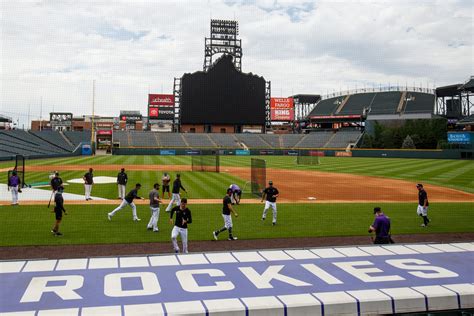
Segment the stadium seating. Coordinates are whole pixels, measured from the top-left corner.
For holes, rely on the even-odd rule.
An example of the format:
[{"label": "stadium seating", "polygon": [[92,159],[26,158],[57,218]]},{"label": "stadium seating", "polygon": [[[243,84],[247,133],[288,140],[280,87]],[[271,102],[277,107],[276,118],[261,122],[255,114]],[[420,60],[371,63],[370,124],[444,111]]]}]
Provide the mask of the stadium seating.
[{"label": "stadium seating", "polygon": [[247,134],[243,133],[245,134],[235,134],[238,140],[243,143],[249,148],[272,148],[270,144],[266,143],[261,137],[260,134]]},{"label": "stadium seating", "polygon": [[199,148],[208,147],[216,147],[215,142],[214,144],[208,136],[210,134],[204,134],[184,133],[186,134],[182,134],[185,139],[186,143],[191,147]]},{"label": "stadium seating", "polygon": [[341,115],[362,115],[364,108],[369,108],[373,102],[375,97],[376,93],[362,93],[360,94],[355,94],[351,95],[347,102],[342,109],[338,114]]},{"label": "stadium seating", "polygon": [[157,133],[160,145],[163,147],[187,147],[187,146],[181,133]]},{"label": "stadium seating", "polygon": [[155,132],[137,131],[129,131],[130,141],[132,142],[128,145],[130,146],[135,147],[159,147],[159,143]]},{"label": "stadium seating", "polygon": [[262,134],[260,136],[263,141],[270,145],[270,147],[275,148],[281,148],[281,143],[280,139],[281,139],[279,135],[269,134]]},{"label": "stadium seating", "polygon": [[125,131],[114,131],[113,134],[113,142],[115,143],[119,143],[120,145],[120,147],[128,147],[132,145],[129,143],[129,139],[128,137],[129,133]]},{"label": "stadium seating", "polygon": [[320,148],[324,146],[329,140],[333,133],[332,131],[319,131],[321,132],[316,132],[305,135],[302,140],[295,145],[294,148],[300,149],[305,148]]},{"label": "stadium seating", "polygon": [[209,136],[214,142],[217,146],[217,147],[228,148],[240,148],[238,141],[234,134],[209,134]]},{"label": "stadium seating", "polygon": [[408,92],[406,96],[407,100],[405,108],[404,113],[434,113],[435,97],[433,94],[422,93],[418,92]]},{"label": "stadium seating", "polygon": [[395,114],[401,98],[402,94],[399,90],[395,92],[391,92],[377,93],[374,98],[370,109],[370,115],[379,114]]},{"label": "stadium seating", "polygon": [[324,147],[327,148],[345,148],[347,147],[349,143],[355,143],[361,135],[361,131],[355,130],[339,130],[339,131],[335,133],[325,145]]},{"label": "stadium seating", "polygon": [[76,147],[82,142],[90,142],[91,138],[91,132],[90,130],[87,130],[83,131],[65,131],[64,134],[69,140],[73,145],[75,147]]},{"label": "stadium seating", "polygon": [[58,131],[32,131],[28,132],[47,142],[58,147],[67,151],[72,151],[75,149],[74,148],[71,144],[67,142],[63,135]]},{"label": "stadium seating", "polygon": [[291,149],[292,148],[306,136],[302,134],[281,134],[280,137],[282,141],[282,147],[285,148]]},{"label": "stadium seating", "polygon": [[334,113],[342,101],[344,100],[345,96],[340,96],[342,97],[331,98],[320,101],[311,112],[308,116],[326,115],[330,115],[334,114]]}]

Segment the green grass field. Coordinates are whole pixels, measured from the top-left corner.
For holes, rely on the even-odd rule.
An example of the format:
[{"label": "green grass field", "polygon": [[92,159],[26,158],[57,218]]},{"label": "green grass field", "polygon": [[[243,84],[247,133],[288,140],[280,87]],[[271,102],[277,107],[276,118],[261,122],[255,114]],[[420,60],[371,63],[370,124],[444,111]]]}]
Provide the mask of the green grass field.
[{"label": "green grass field", "polygon": [[[54,222],[54,215],[44,206],[1,207],[0,217],[2,228],[0,246],[91,244],[154,242],[169,242],[172,227],[169,223],[169,214],[161,208],[159,223],[160,232],[156,233],[145,230],[150,214],[148,206],[142,205],[138,206],[138,214],[142,221],[132,222],[131,208],[125,208],[115,215],[109,223],[107,215],[115,206],[107,205],[84,206],[80,205],[66,205],[69,214],[65,215],[61,227],[64,237],[53,237],[50,232]],[[235,206],[240,216],[233,219],[235,235],[240,239],[322,236],[342,236],[367,235],[367,228],[373,222],[372,204],[278,204],[278,225],[272,227],[269,213],[265,222],[261,221],[263,204]],[[416,216],[416,203],[380,204],[392,221],[392,231],[395,241],[397,234],[462,232],[473,231],[474,219],[472,213],[473,203],[437,203],[431,207],[429,215],[432,221],[428,228],[420,228],[421,219]],[[190,250],[193,240],[212,240],[212,230],[222,227],[223,222],[219,205],[190,205],[194,222],[189,225]],[[227,233],[222,233],[221,239],[227,238]]]},{"label": "green grass field", "polygon": [[[66,234],[63,238],[53,238],[49,232],[54,222],[54,215],[48,211],[45,205],[12,207],[8,206],[1,207],[0,216],[2,227],[0,234],[0,246],[108,243],[169,242],[171,228],[163,208],[159,224],[161,231],[157,234],[145,230],[149,217],[149,208],[144,205],[138,206],[138,213],[142,220],[138,223],[131,222],[131,209],[124,209],[109,222],[106,215],[116,205],[68,205],[66,200],[66,207],[70,214],[65,217],[61,230]],[[366,235],[367,228],[373,219],[372,210],[376,203],[319,204],[279,204],[279,224],[272,228],[269,221],[261,223],[262,204],[250,204],[237,206],[240,217],[234,221],[236,235],[241,239],[319,236],[339,236]],[[267,166],[271,168],[302,170],[314,170],[400,179],[433,184],[474,193],[474,165],[472,161],[458,160],[371,158],[348,158],[322,157],[320,166],[297,166],[295,157],[281,156],[259,156],[267,161]],[[421,221],[416,215],[416,199],[411,203],[393,203],[380,205],[392,219],[393,234],[460,232],[474,232],[474,203],[431,203],[429,215],[433,221],[428,229],[419,228]],[[84,167],[84,171],[61,171],[61,177],[65,180],[82,177],[89,165],[188,165],[192,162],[189,156],[101,156],[97,157],[78,157],[27,161],[26,183],[46,182],[55,165],[78,165]],[[225,188],[231,183],[244,184],[245,180],[228,173],[192,172],[180,172],[190,198],[222,198]],[[223,225],[219,205],[193,205],[191,200],[190,207],[193,212],[194,222],[190,228],[190,240],[211,240],[211,231]],[[153,183],[159,180],[163,172],[147,171],[128,171],[129,183],[141,182],[143,186],[141,195],[146,197]],[[116,184],[96,184],[91,195],[112,199],[118,197]],[[225,171],[225,166],[250,166],[250,157],[221,156],[221,169]],[[66,192],[83,194],[83,184],[67,185]],[[118,171],[97,171],[94,176],[116,176]],[[28,172],[28,165],[45,166],[44,171]],[[12,168],[12,162],[1,162],[0,168]],[[5,171],[3,181],[7,182]],[[244,198],[252,197],[248,193]]]}]

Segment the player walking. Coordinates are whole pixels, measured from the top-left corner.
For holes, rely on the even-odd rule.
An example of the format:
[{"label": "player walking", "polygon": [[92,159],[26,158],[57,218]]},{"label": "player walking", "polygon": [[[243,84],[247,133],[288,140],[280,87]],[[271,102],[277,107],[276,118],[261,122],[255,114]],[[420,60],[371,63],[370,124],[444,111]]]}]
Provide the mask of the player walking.
[{"label": "player walking", "polygon": [[63,211],[66,216],[68,214],[67,213],[64,207],[64,200],[62,194],[64,190],[63,186],[59,186],[55,191],[55,196],[54,200],[55,202],[55,206],[53,211],[51,211],[55,213],[55,220],[56,218],[55,224],[51,231],[51,234],[52,232],[54,236],[60,236],[64,235],[59,231],[59,226],[62,220],[62,217]]},{"label": "player walking", "polygon": [[93,169],[89,167],[89,171],[83,176],[85,191],[85,197],[86,201],[91,200],[92,200],[91,195],[92,187],[94,183],[93,178]]},{"label": "player walking", "polygon": [[159,204],[161,201],[159,197],[159,189],[160,185],[158,183],[154,183],[154,188],[150,191],[149,196],[150,203],[151,217],[147,227],[148,230],[152,230],[153,228],[153,232],[158,232],[159,230],[157,225],[159,218],[159,214],[160,210],[159,208]]},{"label": "player walking", "polygon": [[263,192],[261,201],[262,203],[265,197],[266,197],[265,205],[262,216],[262,220],[265,220],[268,209],[271,207],[272,209],[273,216],[272,225],[275,226],[277,221],[277,212],[276,199],[279,195],[279,192],[277,188],[273,186],[273,182],[269,180],[269,186],[263,190]]},{"label": "player walking", "polygon": [[166,209],[166,212],[170,212],[173,203],[175,203],[177,207],[178,206],[181,204],[180,192],[180,188],[181,189],[186,192],[185,188],[182,185],[180,177],[180,174],[178,174],[177,173],[176,178],[173,183],[172,195],[172,199],[170,200],[169,204]]},{"label": "player walking", "polygon": [[54,176],[51,180],[50,183],[51,187],[53,192],[56,192],[61,185],[62,187],[63,182],[61,178],[59,176],[59,172],[55,171]]},{"label": "player walking", "polygon": [[128,181],[128,177],[126,173],[124,168],[121,168],[121,170],[118,174],[117,176],[118,194],[118,199],[124,200],[123,199],[125,196],[126,185]]},{"label": "player walking", "polygon": [[418,193],[418,200],[417,214],[423,218],[423,224],[421,224],[422,227],[426,227],[430,221],[427,216],[427,215],[429,204],[427,193],[424,189],[423,184],[420,183],[416,185],[416,186],[419,192]]},{"label": "player walking", "polygon": [[142,199],[144,198],[138,196],[138,191],[141,187],[141,183],[137,183],[134,189],[129,192],[125,197],[121,204],[115,209],[112,212],[108,213],[108,218],[110,222],[111,218],[115,215],[115,213],[122,209],[126,206],[128,205],[132,208],[133,220],[134,221],[138,221],[142,220],[137,217],[136,206],[133,202],[134,199]]},{"label": "player walking", "polygon": [[19,191],[21,194],[21,181],[19,177],[17,175],[17,171],[13,170],[12,174],[8,180],[8,190],[11,190],[12,196],[12,201],[11,205],[18,205],[18,195]]},{"label": "player walking", "polygon": [[222,216],[224,220],[224,225],[225,226],[218,230],[214,231],[213,232],[213,236],[215,240],[218,240],[218,235],[226,230],[228,230],[229,235],[228,240],[237,240],[237,237],[233,236],[232,231],[233,226],[232,224],[232,220],[231,213],[233,213],[235,217],[238,217],[238,215],[232,207],[231,196],[233,192],[231,188],[229,188],[228,187],[226,196],[223,199],[223,203]]},{"label": "player walking", "polygon": [[391,221],[382,211],[380,207],[375,207],[374,210],[375,219],[373,223],[369,228],[368,232],[370,233],[375,232],[376,238],[373,240],[374,244],[388,244],[392,243],[392,240],[390,234]]},{"label": "player walking", "polygon": [[240,200],[242,193],[242,192],[239,186],[235,184],[231,184],[229,188],[232,190],[231,198],[232,204],[232,205],[241,203],[240,202]]},{"label": "player walking", "polygon": [[182,241],[183,253],[188,253],[188,234],[187,225],[192,223],[192,219],[191,212],[187,207],[187,199],[183,198],[181,201],[179,206],[175,206],[171,211],[170,216],[170,223],[173,224],[173,216],[176,212],[175,224],[172,230],[171,237],[172,242],[175,253],[179,253],[180,250],[178,245],[177,240],[178,235],[180,235]]},{"label": "player walking", "polygon": [[164,173],[162,179],[162,198],[164,198],[164,193],[167,192],[168,194],[168,199],[170,199],[170,184],[169,186],[170,180],[170,176],[166,173]]}]

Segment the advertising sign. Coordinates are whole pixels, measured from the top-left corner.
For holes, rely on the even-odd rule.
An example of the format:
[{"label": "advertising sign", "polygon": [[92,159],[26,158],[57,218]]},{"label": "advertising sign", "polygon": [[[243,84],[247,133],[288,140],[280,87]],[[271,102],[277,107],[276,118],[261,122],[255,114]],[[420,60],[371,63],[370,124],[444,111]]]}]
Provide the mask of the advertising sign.
[{"label": "advertising sign", "polygon": [[270,102],[271,116],[271,121],[290,121],[294,120],[294,102],[293,98],[271,98]]},{"label": "advertising sign", "polygon": [[97,133],[97,135],[112,135],[112,130],[98,130]]},{"label": "advertising sign", "polygon": [[174,94],[149,94],[148,103],[148,113],[149,119],[170,120],[174,119]]},{"label": "advertising sign", "polygon": [[174,150],[160,150],[160,155],[175,155],[176,153],[176,151]]},{"label": "advertising sign", "polygon": [[72,113],[52,112],[50,114],[50,121],[52,126],[70,126],[72,125],[73,115]]},{"label": "advertising sign", "polygon": [[336,157],[352,157],[352,152],[338,151],[336,151],[335,154]]},{"label": "advertising sign", "polygon": [[235,153],[235,155],[240,155],[238,156],[243,155],[250,155],[250,151],[248,150],[236,150]]},{"label": "advertising sign", "polygon": [[466,132],[450,132],[452,133],[448,133],[448,143],[465,144],[470,144],[471,142],[471,137],[472,133]]}]

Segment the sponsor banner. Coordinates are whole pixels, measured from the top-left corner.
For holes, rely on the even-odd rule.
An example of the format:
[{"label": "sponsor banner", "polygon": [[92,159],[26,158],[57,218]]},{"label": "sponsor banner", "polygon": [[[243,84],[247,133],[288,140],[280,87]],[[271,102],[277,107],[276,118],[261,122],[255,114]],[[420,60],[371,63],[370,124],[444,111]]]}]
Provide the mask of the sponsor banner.
[{"label": "sponsor banner", "polygon": [[338,116],[332,115],[324,115],[320,116],[311,116],[310,119],[360,119],[361,115],[336,115]]},{"label": "sponsor banner", "polygon": [[165,106],[155,107],[150,105],[148,111],[148,113],[149,119],[168,120],[173,120],[174,118],[174,107],[163,107]]},{"label": "sponsor banner", "polygon": [[175,155],[176,153],[176,151],[174,150],[160,150],[160,155]]},{"label": "sponsor banner", "polygon": [[289,151],[284,151],[284,154],[290,156],[298,156],[299,154],[299,152],[295,150],[287,150]]},{"label": "sponsor banner", "polygon": [[235,155],[240,155],[238,156],[243,155],[250,155],[250,151],[248,150],[236,150],[235,153]]},{"label": "sponsor banner", "polygon": [[121,115],[121,121],[132,122],[140,121],[142,120],[142,116],[140,115]]},{"label": "sponsor banner", "polygon": [[294,120],[294,103],[293,98],[271,98],[270,102],[271,116],[271,121],[290,121]]},{"label": "sponsor banner", "polygon": [[172,94],[149,94],[148,103],[150,106],[159,107],[174,107],[174,95]]},{"label": "sponsor banner", "polygon": [[235,311],[235,304],[243,312],[262,310],[262,306],[272,309],[267,314],[291,314],[292,309],[309,299],[311,311],[303,314],[318,315],[325,306],[326,315],[390,314],[406,312],[473,308],[472,291],[474,276],[470,263],[473,255],[471,243],[455,243],[451,244],[423,244],[320,248],[311,249],[207,253],[194,253],[187,255],[178,255],[93,258],[83,258],[62,260],[0,261],[0,313],[20,312],[25,315],[141,315],[150,310],[166,315],[182,314],[183,310],[202,315]]},{"label": "sponsor banner", "polygon": [[110,130],[98,130],[97,133],[97,135],[112,135],[112,132],[114,131]]},{"label": "sponsor banner", "polygon": [[187,150],[185,151],[186,155],[199,155],[202,153],[198,150]]},{"label": "sponsor banner", "polygon": [[461,133],[457,132],[448,132],[448,143],[465,144],[470,144],[472,140],[471,139],[473,133],[465,132]]},{"label": "sponsor banner", "polygon": [[260,150],[260,155],[274,155],[274,151],[270,150]]},{"label": "sponsor banner", "polygon": [[352,157],[352,152],[338,151],[336,151],[335,154],[336,157]]},{"label": "sponsor banner", "polygon": [[323,151],[309,151],[309,156],[318,156],[322,157],[325,156],[325,152]]}]

